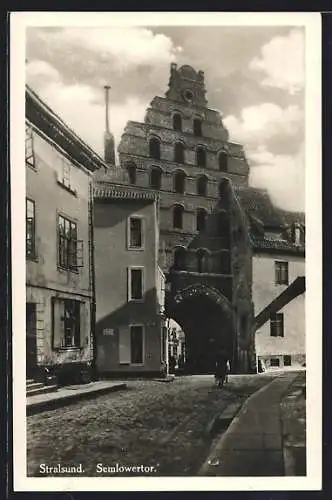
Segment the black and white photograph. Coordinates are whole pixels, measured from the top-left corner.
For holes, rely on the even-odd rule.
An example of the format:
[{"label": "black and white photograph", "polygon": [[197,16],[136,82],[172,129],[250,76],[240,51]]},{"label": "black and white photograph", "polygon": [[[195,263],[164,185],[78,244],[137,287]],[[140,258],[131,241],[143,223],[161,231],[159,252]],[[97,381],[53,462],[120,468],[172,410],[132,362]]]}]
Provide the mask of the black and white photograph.
[{"label": "black and white photograph", "polygon": [[291,489],[319,489],[321,478],[321,242],[320,19],[319,14],[275,13],[11,13],[11,140],[15,147],[11,164],[13,295],[13,415],[14,483],[16,491],[147,490]]}]

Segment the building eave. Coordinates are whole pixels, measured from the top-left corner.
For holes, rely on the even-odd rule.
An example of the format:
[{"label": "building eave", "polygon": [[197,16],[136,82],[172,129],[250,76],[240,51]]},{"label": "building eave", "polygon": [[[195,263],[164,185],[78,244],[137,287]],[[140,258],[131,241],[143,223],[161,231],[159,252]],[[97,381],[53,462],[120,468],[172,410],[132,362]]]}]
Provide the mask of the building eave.
[{"label": "building eave", "polygon": [[113,200],[117,199],[126,200],[143,200],[147,201],[156,202],[159,200],[158,194],[146,189],[135,188],[127,185],[119,184],[113,184],[105,182],[99,182],[94,185],[93,190],[94,201],[103,200]]},{"label": "building eave", "polygon": [[39,96],[26,84],[25,94],[26,114],[26,118],[29,122],[62,148],[70,156],[74,158],[78,164],[92,172],[97,170],[102,167],[107,169],[107,165],[102,158],[87,145],[55,112],[41,100]]}]

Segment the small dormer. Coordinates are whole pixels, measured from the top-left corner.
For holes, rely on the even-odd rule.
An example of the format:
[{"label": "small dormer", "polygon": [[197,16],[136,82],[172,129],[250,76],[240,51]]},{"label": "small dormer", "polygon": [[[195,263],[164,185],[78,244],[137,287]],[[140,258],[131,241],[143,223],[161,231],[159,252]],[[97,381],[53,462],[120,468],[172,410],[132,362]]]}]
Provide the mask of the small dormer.
[{"label": "small dormer", "polygon": [[297,222],[293,224],[292,229],[292,241],[294,244],[299,246],[304,245],[305,241],[305,230],[304,226]]}]

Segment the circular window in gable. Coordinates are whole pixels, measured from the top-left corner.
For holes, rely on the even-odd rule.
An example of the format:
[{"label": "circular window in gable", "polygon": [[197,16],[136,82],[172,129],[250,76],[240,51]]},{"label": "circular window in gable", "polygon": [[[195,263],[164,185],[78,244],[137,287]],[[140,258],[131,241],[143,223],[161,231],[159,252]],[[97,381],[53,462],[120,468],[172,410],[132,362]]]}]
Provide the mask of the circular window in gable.
[{"label": "circular window in gable", "polygon": [[193,92],[191,90],[187,89],[185,91],[184,89],[183,95],[184,99],[190,102],[193,100]]}]

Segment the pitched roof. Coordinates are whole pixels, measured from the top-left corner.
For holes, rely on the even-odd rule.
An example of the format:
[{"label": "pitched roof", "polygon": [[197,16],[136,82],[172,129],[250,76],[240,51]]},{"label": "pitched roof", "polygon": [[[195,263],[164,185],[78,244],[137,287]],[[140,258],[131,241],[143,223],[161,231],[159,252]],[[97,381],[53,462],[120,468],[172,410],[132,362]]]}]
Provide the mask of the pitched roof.
[{"label": "pitched roof", "polygon": [[305,221],[305,215],[301,212],[294,212],[286,211],[275,206],[272,202],[267,190],[250,187],[235,187],[234,189],[235,193],[247,215],[251,218],[262,222],[265,227],[283,228],[288,225],[291,225],[296,222],[304,225]]},{"label": "pitched roof", "polygon": [[303,255],[305,251],[305,246],[302,244],[297,246],[294,242],[283,239],[275,239],[264,237],[256,237],[251,234],[251,241],[253,246],[255,250],[285,252],[290,253],[294,253],[299,255]]},{"label": "pitched roof", "polygon": [[158,195],[153,191],[147,189],[141,188],[135,188],[131,186],[118,184],[118,185],[113,184],[104,182],[99,182],[94,185],[93,189],[94,199],[122,199],[137,200],[141,200],[158,201]]},{"label": "pitched roof", "polygon": [[100,156],[79,137],[52,109],[27,85],[25,86],[26,117],[33,125],[60,146],[74,159],[90,171],[94,171],[102,167],[107,167],[102,157]]}]

